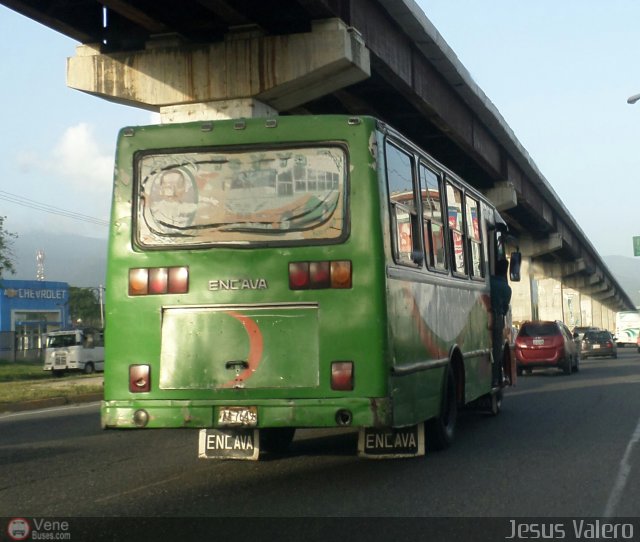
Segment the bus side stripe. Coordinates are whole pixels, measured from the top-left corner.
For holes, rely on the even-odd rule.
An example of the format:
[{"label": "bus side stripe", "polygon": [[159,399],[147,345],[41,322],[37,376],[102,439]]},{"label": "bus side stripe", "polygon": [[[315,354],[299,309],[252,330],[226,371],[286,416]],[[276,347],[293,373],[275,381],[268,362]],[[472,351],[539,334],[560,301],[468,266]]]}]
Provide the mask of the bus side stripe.
[{"label": "bus side stripe", "polygon": [[391,367],[391,373],[395,376],[404,376],[418,372],[439,368],[445,366],[449,363],[449,357],[439,359],[423,361]]},{"label": "bus side stripe", "polygon": [[[449,361],[448,357],[439,359],[423,361],[391,367],[391,373],[395,376],[404,376],[415,373],[442,367],[447,365]],[[482,349],[480,350],[470,351],[464,354],[465,358],[480,357],[487,357],[490,353],[490,349]]]}]

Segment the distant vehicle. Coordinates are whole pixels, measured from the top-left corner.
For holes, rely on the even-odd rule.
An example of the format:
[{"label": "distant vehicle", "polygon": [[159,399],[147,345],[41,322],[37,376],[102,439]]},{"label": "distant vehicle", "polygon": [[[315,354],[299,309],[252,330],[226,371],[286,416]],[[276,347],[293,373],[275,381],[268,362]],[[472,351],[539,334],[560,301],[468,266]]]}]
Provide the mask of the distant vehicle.
[{"label": "distant vehicle", "polygon": [[605,357],[610,356],[617,359],[617,346],[610,332],[605,330],[590,330],[585,332],[581,342],[581,350],[580,355],[583,360],[589,357]]},{"label": "distant vehicle", "polygon": [[616,330],[615,335],[618,348],[630,345],[636,345],[639,337],[640,325],[640,311],[623,311],[616,313]]},{"label": "distant vehicle", "polygon": [[600,328],[592,326],[576,326],[573,330],[573,335],[576,340],[581,341],[582,341],[585,332],[590,331],[598,331]]},{"label": "distant vehicle", "polygon": [[565,324],[559,321],[529,321],[522,324],[515,342],[515,350],[517,366],[517,372],[520,376],[524,371],[530,374],[533,368],[543,368],[556,367],[562,370],[566,375],[579,370],[579,350],[572,334]]},{"label": "distant vehicle", "polygon": [[55,377],[67,371],[80,371],[86,374],[104,370],[104,342],[102,330],[90,328],[51,332],[46,335],[44,370],[51,371]]}]

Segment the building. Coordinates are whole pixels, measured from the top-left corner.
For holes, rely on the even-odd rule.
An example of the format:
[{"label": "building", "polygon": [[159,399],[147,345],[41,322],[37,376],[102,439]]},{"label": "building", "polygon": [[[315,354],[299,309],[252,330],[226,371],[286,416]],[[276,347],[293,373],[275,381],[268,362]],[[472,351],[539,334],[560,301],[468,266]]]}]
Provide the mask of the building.
[{"label": "building", "polygon": [[43,334],[49,332],[70,327],[69,302],[69,287],[67,283],[61,282],[26,280],[11,280],[1,279],[0,284],[0,359],[38,359],[42,348]]}]

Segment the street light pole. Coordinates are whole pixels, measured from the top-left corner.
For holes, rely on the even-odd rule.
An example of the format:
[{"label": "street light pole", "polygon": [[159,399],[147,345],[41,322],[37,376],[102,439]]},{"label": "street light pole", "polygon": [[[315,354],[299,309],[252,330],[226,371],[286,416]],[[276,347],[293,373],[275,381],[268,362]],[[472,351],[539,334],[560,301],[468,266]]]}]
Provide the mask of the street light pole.
[{"label": "street light pole", "polygon": [[627,99],[627,103],[630,104],[634,104],[638,101],[640,100],[640,94],[635,94]]}]

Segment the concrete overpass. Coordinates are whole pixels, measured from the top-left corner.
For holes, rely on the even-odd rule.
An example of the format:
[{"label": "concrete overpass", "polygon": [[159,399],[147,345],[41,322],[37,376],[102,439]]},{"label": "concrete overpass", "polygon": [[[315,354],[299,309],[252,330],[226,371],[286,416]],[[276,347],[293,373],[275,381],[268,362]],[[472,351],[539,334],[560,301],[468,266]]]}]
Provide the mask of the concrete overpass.
[{"label": "concrete overpass", "polygon": [[414,0],[182,0],[178,2],[151,0],[0,0],[4,5],[80,42],[76,56],[68,60],[67,83],[70,87],[110,100],[160,112],[162,122],[244,116],[338,113],[374,115],[399,129],[494,201],[518,238],[524,259],[523,281],[514,287],[514,321],[536,318],[562,319],[569,325],[597,325],[613,330],[615,311],[634,309],[634,305],[493,104],[480,89]]}]

